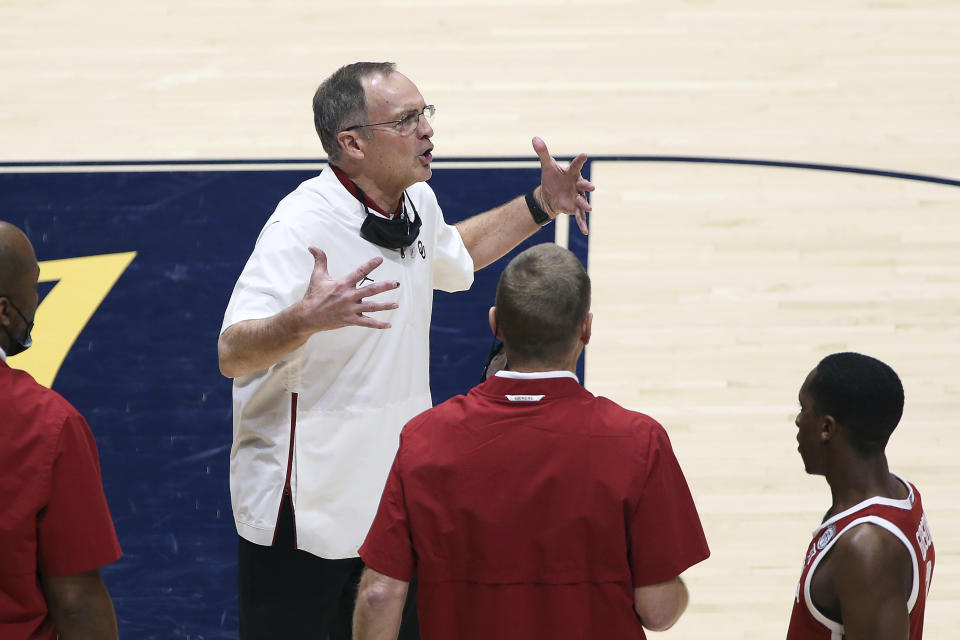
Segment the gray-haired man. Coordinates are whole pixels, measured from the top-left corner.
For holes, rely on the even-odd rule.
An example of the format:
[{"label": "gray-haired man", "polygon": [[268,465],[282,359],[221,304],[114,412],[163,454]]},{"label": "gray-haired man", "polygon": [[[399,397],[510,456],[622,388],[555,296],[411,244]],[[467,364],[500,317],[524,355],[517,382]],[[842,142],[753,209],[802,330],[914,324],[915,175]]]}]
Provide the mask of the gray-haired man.
[{"label": "gray-haired man", "polygon": [[433,105],[428,105],[414,84],[390,63],[357,63],[343,67],[322,83],[314,98],[315,123],[331,166],[284,198],[265,225],[228,303],[218,347],[221,372],[234,380],[234,442],[231,454],[231,493],[240,542],[240,625],[242,638],[348,637],[354,586],[362,564],[356,554],[371,522],[405,421],[431,406],[428,378],[428,342],[433,290],[460,291],[472,285],[472,272],[493,262],[563,211],[575,216],[583,232],[593,185],[579,175],[586,158],[582,154],[565,170],[556,164],[539,138],[533,141],[542,166],[541,184],[533,192],[453,226],[446,224],[433,192],[424,182],[431,177]]}]

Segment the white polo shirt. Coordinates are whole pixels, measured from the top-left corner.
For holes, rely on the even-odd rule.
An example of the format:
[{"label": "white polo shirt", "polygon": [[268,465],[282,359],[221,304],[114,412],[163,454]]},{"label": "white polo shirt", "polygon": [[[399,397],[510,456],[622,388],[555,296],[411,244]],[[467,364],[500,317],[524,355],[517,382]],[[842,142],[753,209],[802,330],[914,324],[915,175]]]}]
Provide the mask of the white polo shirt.
[{"label": "white polo shirt", "polygon": [[252,542],[268,546],[272,542],[290,458],[290,480],[296,524],[297,547],[329,560],[355,556],[371,524],[397,447],[400,430],[409,419],[432,406],[429,384],[429,334],[434,288],[452,292],[469,288],[473,281],[473,262],[456,228],[446,224],[432,188],[421,182],[406,190],[423,221],[419,237],[404,253],[375,246],[358,235],[366,214],[363,207],[341,184],[331,168],[327,168],[283,199],[266,223],[232,293],[220,333],[239,321],[271,317],[303,298],[315,263],[307,247],[316,246],[326,253],[330,276],[340,278],[379,254],[385,261],[368,276],[375,281],[398,280],[399,288],[374,297],[379,301],[398,301],[398,309],[370,314],[393,325],[386,331],[352,326],[314,334],[304,345],[267,370],[235,378],[233,389],[233,441],[230,472],[231,496],[238,534]]}]

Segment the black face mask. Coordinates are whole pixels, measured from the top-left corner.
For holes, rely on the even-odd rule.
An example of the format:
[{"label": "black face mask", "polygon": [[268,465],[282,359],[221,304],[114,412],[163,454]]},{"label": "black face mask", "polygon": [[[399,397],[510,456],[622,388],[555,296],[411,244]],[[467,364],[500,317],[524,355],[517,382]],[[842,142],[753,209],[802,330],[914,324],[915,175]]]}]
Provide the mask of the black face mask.
[{"label": "black face mask", "polygon": [[487,380],[487,378],[493,376],[497,371],[504,370],[510,370],[506,361],[505,344],[501,341],[497,339],[492,344],[486,364],[484,365],[480,381],[481,383]]},{"label": "black face mask", "polygon": [[[411,245],[418,237],[422,222],[412,201],[404,191],[402,202],[401,213],[393,218],[389,219],[376,215],[369,210],[362,190],[354,184],[367,215],[361,227],[360,234],[366,240],[378,246],[394,250],[403,250]],[[413,212],[412,218],[407,209],[406,204],[408,200]]]},{"label": "black face mask", "polygon": [[23,352],[32,345],[32,341],[31,334],[34,323],[33,321],[28,321],[24,315],[14,303],[7,297],[8,304],[20,315],[26,326],[24,334],[22,338],[17,338],[4,326],[2,327],[9,337],[11,341],[10,349],[7,352],[7,356],[13,356]]}]

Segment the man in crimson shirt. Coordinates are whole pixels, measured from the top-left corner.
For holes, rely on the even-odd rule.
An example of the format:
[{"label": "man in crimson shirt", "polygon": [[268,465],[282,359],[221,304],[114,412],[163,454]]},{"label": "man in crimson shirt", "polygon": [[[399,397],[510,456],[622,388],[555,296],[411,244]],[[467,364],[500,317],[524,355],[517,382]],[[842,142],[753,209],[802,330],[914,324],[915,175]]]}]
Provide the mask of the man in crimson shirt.
[{"label": "man in crimson shirt", "polygon": [[628,410],[584,390],[573,373],[579,356],[591,333],[590,279],[574,254],[553,244],[541,244],[518,255],[503,272],[489,320],[495,335],[504,341],[510,371],[500,371],[464,396],[456,397],[414,418],[405,427],[375,520],[359,553],[367,567],[360,586],[353,622],[356,640],[395,638],[409,580],[417,573],[421,632],[423,640],[645,638],[643,628],[660,631],[672,626],[685,609],[689,596],[679,574],[710,555],[692,497],[663,427],[648,416]]},{"label": "man in crimson shirt", "polygon": [[82,416],[59,394],[36,383],[29,374],[9,367],[5,360],[31,346],[30,333],[38,304],[37,288],[39,268],[30,240],[16,227],[0,221],[0,520],[0,637],[4,640],[104,640],[117,638],[117,624],[112,602],[97,569],[120,558],[121,552],[103,492],[96,446],[89,428]]}]

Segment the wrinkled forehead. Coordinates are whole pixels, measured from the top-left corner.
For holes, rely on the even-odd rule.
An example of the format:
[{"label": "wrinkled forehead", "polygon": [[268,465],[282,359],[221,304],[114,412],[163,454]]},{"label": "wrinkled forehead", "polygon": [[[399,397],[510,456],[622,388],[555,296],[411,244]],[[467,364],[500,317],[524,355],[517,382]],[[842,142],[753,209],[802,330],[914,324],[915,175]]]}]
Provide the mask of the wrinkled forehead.
[{"label": "wrinkled forehead", "polygon": [[375,115],[387,119],[400,116],[411,111],[422,109],[425,101],[414,83],[401,73],[394,72],[387,75],[374,74],[365,78],[363,82],[366,98],[368,116],[373,120]]}]

